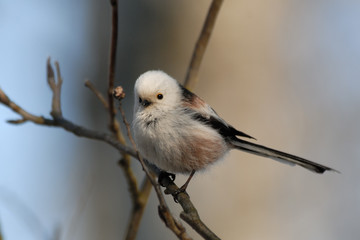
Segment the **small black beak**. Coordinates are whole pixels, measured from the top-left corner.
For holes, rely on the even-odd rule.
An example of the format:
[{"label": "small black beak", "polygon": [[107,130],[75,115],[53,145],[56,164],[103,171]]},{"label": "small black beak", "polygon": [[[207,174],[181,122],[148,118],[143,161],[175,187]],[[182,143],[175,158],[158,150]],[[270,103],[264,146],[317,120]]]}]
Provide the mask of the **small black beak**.
[{"label": "small black beak", "polygon": [[147,100],[144,100],[140,103],[145,107],[146,107],[150,105],[151,103],[151,102]]}]

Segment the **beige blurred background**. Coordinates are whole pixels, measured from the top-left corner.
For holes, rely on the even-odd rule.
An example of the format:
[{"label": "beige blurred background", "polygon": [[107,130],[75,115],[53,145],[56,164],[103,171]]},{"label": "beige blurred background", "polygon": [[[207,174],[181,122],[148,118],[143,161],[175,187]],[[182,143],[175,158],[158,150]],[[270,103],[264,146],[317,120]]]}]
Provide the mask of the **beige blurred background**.
[{"label": "beige blurred background", "polygon": [[[201,68],[199,83],[194,91],[209,103],[219,114],[236,128],[257,138],[258,143],[301,156],[334,168],[342,172],[318,175],[298,167],[292,167],[270,160],[235,151],[231,152],[226,158],[195,177],[188,191],[203,220],[221,239],[358,239],[360,235],[359,147],[360,143],[360,67],[360,1],[284,1],[228,1],[223,4]],[[0,149],[4,156],[0,170],[0,212],[1,230],[6,239],[51,239],[56,234],[61,239],[122,239],[129,213],[130,203],[124,176],[116,164],[118,156],[114,150],[104,144],[75,137],[66,132],[27,124],[23,126],[10,126],[3,121],[17,116],[0,106],[0,129],[7,137],[1,139]],[[58,24],[53,31],[35,25],[39,33],[32,41],[46,46],[36,58],[36,65],[31,69],[25,66],[22,75],[0,80],[1,87],[21,105],[38,114],[46,114],[49,108],[50,94],[45,83],[45,61],[48,54],[60,61],[64,77],[63,104],[64,112],[69,119],[89,127],[106,130],[107,116],[97,101],[82,85],[85,78],[91,79],[104,92],[106,87],[110,21],[110,6],[96,0],[50,4],[23,20],[24,25],[37,14],[53,14],[51,24]],[[138,75],[149,69],[162,69],[182,82],[197,38],[203,23],[210,1],[153,1],[119,2],[119,45],[116,84],[123,85],[128,95],[126,108],[130,120],[132,112],[132,86]],[[157,200],[152,193],[137,239],[176,239],[157,216]],[[8,61],[10,53],[1,58],[9,67],[28,64],[27,58]],[[5,18],[17,19],[9,3],[4,5]],[[20,41],[8,47],[21,57],[25,52],[15,47],[25,43]],[[168,196],[168,203],[175,214],[180,213],[180,207]],[[30,87],[36,92],[32,98],[19,96]],[[13,152],[20,144],[26,146],[22,157]],[[135,160],[133,165],[140,179],[144,175]],[[24,26],[10,21],[10,30]],[[37,6],[33,3],[23,7],[24,12]],[[190,234],[196,239],[202,239],[187,226]],[[186,177],[177,177],[177,184],[182,184]],[[35,135],[42,138],[33,147]],[[34,59],[35,52],[28,59]],[[43,1],[38,6],[44,7]]]}]

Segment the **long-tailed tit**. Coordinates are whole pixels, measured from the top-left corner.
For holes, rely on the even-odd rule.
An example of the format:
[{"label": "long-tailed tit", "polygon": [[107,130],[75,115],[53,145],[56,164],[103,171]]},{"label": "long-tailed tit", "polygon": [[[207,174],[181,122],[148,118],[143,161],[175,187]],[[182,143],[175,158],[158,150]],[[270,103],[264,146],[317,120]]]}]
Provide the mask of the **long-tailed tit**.
[{"label": "long-tailed tit", "polygon": [[289,154],[244,140],[241,138],[254,138],[237,130],[222,119],[216,113],[206,102],[182,86],[174,79],[162,71],[148,71],[141,75],[135,83],[135,99],[133,128],[135,141],[140,152],[148,161],[163,171],[175,174],[176,173],[191,174],[182,188],[184,191],[195,171],[203,169],[220,159],[231,149],[238,149],[250,153],[269,158],[292,165],[298,165],[317,173],[322,173],[328,170],[335,170],[326,166]]}]

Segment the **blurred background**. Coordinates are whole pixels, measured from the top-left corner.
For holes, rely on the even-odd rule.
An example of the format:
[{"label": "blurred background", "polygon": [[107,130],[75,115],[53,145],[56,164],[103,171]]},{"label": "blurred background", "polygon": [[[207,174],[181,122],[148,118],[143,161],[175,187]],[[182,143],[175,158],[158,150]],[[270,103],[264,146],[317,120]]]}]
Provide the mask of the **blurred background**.
[{"label": "blurred background", "polygon": [[[234,151],[227,158],[194,177],[188,191],[202,218],[217,235],[224,239],[358,239],[360,216],[360,127],[360,2],[348,0],[318,0],[308,1],[290,0],[259,1],[229,0],[224,2],[202,64],[199,83],[194,91],[209,103],[225,119],[235,127],[257,138],[259,143],[307,158],[337,169],[342,173],[314,174],[299,167],[290,167],[274,161]],[[18,119],[17,115],[0,104],[0,231],[5,240],[86,239],[123,239],[130,211],[130,200],[124,176],[117,164],[120,156],[114,149],[103,143],[77,137],[61,129],[39,126],[29,123],[17,126],[5,122],[10,119]],[[49,56],[60,62],[63,78],[62,105],[64,116],[74,122],[92,129],[107,131],[108,115],[92,93],[84,87],[84,81],[89,78],[104,94],[107,86],[111,21],[111,9],[108,1],[85,0],[77,1],[21,1],[0,1],[0,86],[13,100],[25,109],[37,115],[49,116],[51,93],[46,81],[46,60]],[[123,85],[127,94],[125,102],[128,119],[132,120],[133,84],[139,74],[150,69],[162,69],[182,82],[195,44],[210,4],[210,0],[190,1],[143,0],[143,1],[119,1],[119,34],[116,77],[116,85]],[[152,192],[138,235],[138,239],[176,239],[160,220],[157,213],[157,199]],[[180,207],[167,197],[171,210],[178,216]],[[137,162],[133,160],[133,166],[139,179],[144,175]],[[187,230],[196,240],[201,238],[186,225]],[[177,182],[180,186],[186,177],[177,177]]]}]

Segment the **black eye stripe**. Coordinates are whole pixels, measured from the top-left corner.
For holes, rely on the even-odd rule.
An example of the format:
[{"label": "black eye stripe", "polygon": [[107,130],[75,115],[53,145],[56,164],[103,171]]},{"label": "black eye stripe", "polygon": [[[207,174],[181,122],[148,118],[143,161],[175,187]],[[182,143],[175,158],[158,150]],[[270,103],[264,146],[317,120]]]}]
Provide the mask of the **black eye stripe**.
[{"label": "black eye stripe", "polygon": [[142,100],[139,96],[139,104],[140,102],[141,104]]}]

